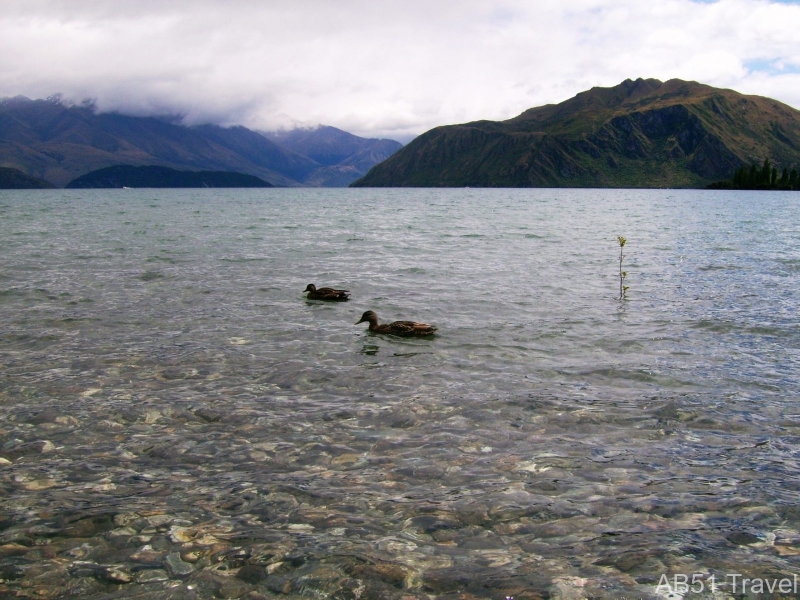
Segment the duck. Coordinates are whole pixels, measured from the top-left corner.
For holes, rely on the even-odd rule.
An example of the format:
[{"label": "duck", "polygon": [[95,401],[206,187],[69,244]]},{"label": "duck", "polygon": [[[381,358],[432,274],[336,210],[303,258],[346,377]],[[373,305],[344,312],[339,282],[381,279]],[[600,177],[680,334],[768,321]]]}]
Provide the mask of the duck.
[{"label": "duck", "polygon": [[307,299],[333,301],[347,301],[349,298],[349,291],[330,288],[328,287],[324,287],[317,289],[314,284],[309,284],[303,292],[308,292]]},{"label": "duck", "polygon": [[425,323],[410,321],[397,321],[386,324],[379,324],[378,317],[374,311],[369,310],[364,312],[360,320],[355,323],[369,322],[369,331],[381,334],[389,334],[404,337],[415,337],[432,335],[436,332],[437,327]]}]

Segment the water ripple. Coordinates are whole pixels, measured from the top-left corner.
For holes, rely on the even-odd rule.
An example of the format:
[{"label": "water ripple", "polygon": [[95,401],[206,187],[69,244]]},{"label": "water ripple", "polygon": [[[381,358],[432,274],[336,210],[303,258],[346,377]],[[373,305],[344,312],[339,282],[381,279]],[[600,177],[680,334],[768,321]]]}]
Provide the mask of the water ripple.
[{"label": "water ripple", "polygon": [[[248,594],[338,597],[655,597],[660,574],[692,572],[771,577],[793,573],[800,550],[800,417],[793,406],[800,390],[799,244],[793,195],[764,193],[610,190],[277,190],[0,191],[0,261],[0,594],[34,593],[39,597],[244,597]],[[353,322],[368,308],[385,320],[420,319],[440,327],[436,339],[410,340],[371,334]],[[311,283],[350,289],[351,302],[330,304],[305,300],[302,291]],[[627,300],[619,301],[617,234],[626,236]]]}]

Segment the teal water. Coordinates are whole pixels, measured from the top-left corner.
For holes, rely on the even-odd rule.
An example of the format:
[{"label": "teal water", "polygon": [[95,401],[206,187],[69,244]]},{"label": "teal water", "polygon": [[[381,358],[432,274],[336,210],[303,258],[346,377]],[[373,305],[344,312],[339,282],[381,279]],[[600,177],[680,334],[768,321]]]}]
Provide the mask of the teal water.
[{"label": "teal water", "polygon": [[[800,369],[800,230],[797,194],[674,190],[277,190],[2,191],[0,197],[0,428],[2,543],[28,547],[0,560],[8,590],[68,588],[90,597],[167,596],[179,589],[208,598],[233,579],[250,593],[305,597],[565,597],[665,596],[660,575],[741,573],[772,578],[800,572],[800,513],[797,509]],[[387,321],[412,318],[438,326],[435,338],[411,340],[372,335],[355,323],[368,308]],[[305,300],[301,292],[309,282],[351,290],[351,302],[330,304]],[[626,236],[627,298],[619,299],[617,235]],[[178,552],[192,571],[179,576],[167,559]],[[65,522],[104,522],[76,535]],[[234,562],[217,556],[236,548],[248,554]],[[262,569],[251,580],[236,575],[244,566]],[[107,576],[110,568],[122,569],[130,582]],[[145,545],[158,556],[137,562]],[[51,579],[36,583],[45,564]]]}]

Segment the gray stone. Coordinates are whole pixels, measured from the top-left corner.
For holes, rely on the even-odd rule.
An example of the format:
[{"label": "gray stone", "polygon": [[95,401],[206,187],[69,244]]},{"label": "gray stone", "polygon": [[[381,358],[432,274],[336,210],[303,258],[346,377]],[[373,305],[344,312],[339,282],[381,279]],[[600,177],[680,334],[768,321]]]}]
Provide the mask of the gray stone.
[{"label": "gray stone", "polygon": [[194,572],[194,567],[189,563],[183,561],[178,552],[174,552],[165,557],[163,565],[172,578],[186,578]]}]

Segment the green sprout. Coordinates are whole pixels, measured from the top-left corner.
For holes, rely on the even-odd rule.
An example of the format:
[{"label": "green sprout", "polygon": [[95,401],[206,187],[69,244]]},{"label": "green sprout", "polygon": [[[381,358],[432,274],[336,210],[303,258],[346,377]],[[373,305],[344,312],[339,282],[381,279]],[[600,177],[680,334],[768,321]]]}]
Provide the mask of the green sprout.
[{"label": "green sprout", "polygon": [[623,249],[627,241],[625,237],[621,236],[617,236],[617,240],[620,248],[619,261],[620,294],[620,300],[624,300],[626,297],[626,293],[629,288],[630,287],[623,284],[627,276],[627,272],[622,269],[623,260],[624,258]]}]

